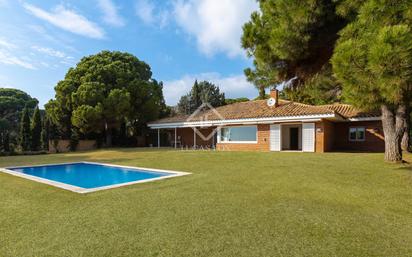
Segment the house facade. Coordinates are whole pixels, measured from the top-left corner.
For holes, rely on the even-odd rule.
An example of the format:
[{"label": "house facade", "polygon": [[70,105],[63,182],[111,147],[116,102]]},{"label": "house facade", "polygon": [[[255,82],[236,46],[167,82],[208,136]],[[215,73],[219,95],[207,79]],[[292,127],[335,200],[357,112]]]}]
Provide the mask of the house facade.
[{"label": "house facade", "polygon": [[[189,148],[194,147],[215,148],[219,150],[240,151],[280,151],[325,152],[339,151],[384,152],[384,139],[380,113],[362,112],[350,105],[342,104],[337,104],[317,106],[308,105],[279,99],[277,90],[272,90],[270,100],[259,100],[237,103],[216,108],[203,108],[191,115],[186,115],[171,117],[155,121],[148,124],[151,129],[156,129],[159,135],[164,132],[168,132],[169,142],[167,146]],[[160,139],[157,144],[160,146]]]}]

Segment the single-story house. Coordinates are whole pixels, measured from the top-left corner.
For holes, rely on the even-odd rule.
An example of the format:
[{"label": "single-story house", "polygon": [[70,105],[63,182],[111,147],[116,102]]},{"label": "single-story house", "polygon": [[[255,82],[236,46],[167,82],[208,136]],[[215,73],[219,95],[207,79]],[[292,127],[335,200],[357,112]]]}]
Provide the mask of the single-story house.
[{"label": "single-story house", "polygon": [[215,147],[219,150],[274,151],[328,152],[333,151],[356,151],[379,152],[384,151],[384,139],[380,112],[362,112],[350,105],[344,104],[336,104],[315,106],[279,99],[277,90],[271,90],[269,100],[257,100],[237,103],[210,109],[204,108],[190,115],[182,115],[161,119],[147,124],[152,129],[156,129],[158,134],[158,146],[160,146],[159,132],[167,131],[169,136],[169,146],[180,147]]}]

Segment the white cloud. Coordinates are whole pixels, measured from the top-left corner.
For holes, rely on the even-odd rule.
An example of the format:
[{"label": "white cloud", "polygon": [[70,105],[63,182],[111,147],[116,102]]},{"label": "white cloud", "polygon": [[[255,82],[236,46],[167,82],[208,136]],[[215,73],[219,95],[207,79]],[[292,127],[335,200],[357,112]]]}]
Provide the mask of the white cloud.
[{"label": "white cloud", "polygon": [[247,81],[244,75],[235,75],[223,77],[218,73],[203,73],[196,75],[187,75],[177,80],[165,81],[163,91],[166,102],[169,105],[173,105],[177,104],[181,96],[185,95],[190,91],[195,80],[201,81],[206,80],[211,82],[220,87],[220,91],[225,93],[226,98],[230,98],[247,97],[251,99],[257,97],[257,92],[255,88],[252,84]]},{"label": "white cloud", "polygon": [[165,10],[161,10],[158,15],[157,17],[159,26],[161,28],[165,27],[169,22],[170,20],[171,15],[169,11]]},{"label": "white cloud", "polygon": [[46,47],[32,46],[31,48],[41,53],[46,54],[53,57],[61,58],[65,58],[68,56],[65,53],[57,50],[55,50],[51,48]]},{"label": "white cloud", "polygon": [[258,8],[256,1],[252,0],[177,0],[174,4],[174,14],[178,25],[187,33],[196,39],[199,50],[203,53],[209,56],[219,52],[225,53],[231,57],[245,55],[241,48],[241,44],[240,40],[242,33],[242,25],[250,19],[250,14]]},{"label": "white cloud", "polygon": [[118,7],[110,0],[98,0],[98,5],[101,10],[102,11],[104,16],[103,18],[106,23],[113,26],[120,27],[124,26],[125,22],[123,18],[118,14]]},{"label": "white cloud", "polygon": [[51,12],[46,11],[33,5],[27,3],[23,5],[25,9],[33,15],[54,25],[55,26],[67,31],[80,35],[92,38],[100,39],[104,38],[104,30],[94,23],[90,21],[85,17],[79,14],[72,10],[70,10],[61,5],[56,6]]},{"label": "white cloud", "polygon": [[147,24],[151,24],[154,23],[155,19],[154,11],[155,7],[153,3],[148,0],[138,0],[135,7],[137,16],[145,23]]},{"label": "white cloud", "polygon": [[158,10],[155,5],[151,0],[137,0],[135,7],[136,14],[145,24],[150,25],[157,25],[161,28],[162,28],[167,25],[170,19],[170,13],[167,9],[162,9]]},{"label": "white cloud", "polygon": [[9,49],[14,49],[18,47],[16,45],[12,43],[7,41],[0,38],[0,47],[3,47]]},{"label": "white cloud", "polygon": [[14,65],[22,67],[28,69],[35,70],[36,68],[34,65],[23,59],[13,55],[10,53],[6,51],[0,49],[0,63],[8,65]]},{"label": "white cloud", "polygon": [[13,52],[19,47],[15,44],[10,42],[11,41],[5,40],[0,38],[0,63],[2,64],[19,66],[28,69],[32,69],[32,70],[36,69],[34,65],[30,63],[28,59],[27,58],[23,58],[16,56]]},{"label": "white cloud", "polygon": [[56,45],[58,45],[72,52],[80,53],[79,52],[77,49],[70,45],[66,43],[66,40],[57,38],[51,35],[44,27],[36,25],[28,25],[27,27],[41,36],[45,39],[51,42]]},{"label": "white cloud", "polygon": [[[73,65],[74,63],[74,58],[75,57],[69,56],[65,53],[61,51],[46,47],[34,46],[32,46],[31,49],[35,50],[40,53],[48,56],[60,59],[59,63],[61,64],[68,65]],[[45,67],[50,67],[50,65],[45,65],[45,62],[41,62],[39,63]]]},{"label": "white cloud", "polygon": [[63,52],[58,50],[53,49],[53,48],[37,46],[32,46],[31,49],[35,50],[40,53],[45,54],[49,56],[58,58],[63,59],[66,61],[64,62],[68,62],[74,59],[74,57],[72,56],[70,56]]},{"label": "white cloud", "polygon": [[44,67],[49,68],[50,66],[51,65],[45,62],[40,62],[40,64]]}]

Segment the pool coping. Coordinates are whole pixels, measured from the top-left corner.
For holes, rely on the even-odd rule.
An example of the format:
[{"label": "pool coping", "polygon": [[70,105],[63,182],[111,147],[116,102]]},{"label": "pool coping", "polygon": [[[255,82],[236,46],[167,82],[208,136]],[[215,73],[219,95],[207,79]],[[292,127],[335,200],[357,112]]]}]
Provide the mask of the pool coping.
[{"label": "pool coping", "polygon": [[[0,172],[23,178],[67,190],[77,193],[84,194],[104,190],[122,187],[131,185],[144,183],[171,178],[183,176],[192,174],[191,173],[178,171],[167,170],[150,168],[130,166],[127,166],[111,164],[94,162],[83,161],[81,162],[57,163],[40,165],[16,166],[3,168],[0,168]],[[133,169],[137,170],[139,169],[144,171],[162,173],[170,174],[169,175],[153,178],[136,181],[127,182],[118,184],[87,189],[60,182],[38,177],[36,176],[25,174],[21,172],[10,170],[11,169],[20,168],[35,167],[54,166],[59,165],[78,164],[82,164],[80,163],[115,167]]]}]

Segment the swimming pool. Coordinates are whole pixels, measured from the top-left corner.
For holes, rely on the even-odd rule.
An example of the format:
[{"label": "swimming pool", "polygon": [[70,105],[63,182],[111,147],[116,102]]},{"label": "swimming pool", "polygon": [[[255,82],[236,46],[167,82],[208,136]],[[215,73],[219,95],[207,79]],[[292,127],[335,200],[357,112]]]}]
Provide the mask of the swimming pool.
[{"label": "swimming pool", "polygon": [[86,193],[128,185],[158,180],[173,177],[188,175],[189,173],[182,172],[143,168],[122,166],[89,162],[81,162],[77,163],[72,163],[56,164],[37,166],[13,167],[2,169],[0,170],[6,173],[40,182],[79,193]]}]

